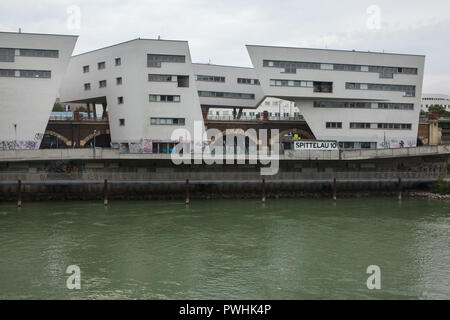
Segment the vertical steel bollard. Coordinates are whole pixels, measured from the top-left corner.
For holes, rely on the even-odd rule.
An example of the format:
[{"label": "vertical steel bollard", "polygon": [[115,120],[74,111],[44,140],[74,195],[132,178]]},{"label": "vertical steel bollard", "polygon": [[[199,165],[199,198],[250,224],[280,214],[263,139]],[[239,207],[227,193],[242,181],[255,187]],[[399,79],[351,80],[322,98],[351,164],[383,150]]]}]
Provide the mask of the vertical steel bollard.
[{"label": "vertical steel bollard", "polygon": [[17,186],[17,206],[20,207],[22,206],[22,182],[19,178]]},{"label": "vertical steel bollard", "polygon": [[185,199],[185,203],[188,204],[190,203],[190,190],[189,179],[186,179],[186,190],[185,194],[186,198]]},{"label": "vertical steel bollard", "polygon": [[402,181],[400,177],[398,179],[398,200],[402,200]]},{"label": "vertical steel bollard", "polygon": [[108,182],[106,178],[104,181],[104,186],[103,190],[104,196],[104,205],[107,206],[108,204]]}]

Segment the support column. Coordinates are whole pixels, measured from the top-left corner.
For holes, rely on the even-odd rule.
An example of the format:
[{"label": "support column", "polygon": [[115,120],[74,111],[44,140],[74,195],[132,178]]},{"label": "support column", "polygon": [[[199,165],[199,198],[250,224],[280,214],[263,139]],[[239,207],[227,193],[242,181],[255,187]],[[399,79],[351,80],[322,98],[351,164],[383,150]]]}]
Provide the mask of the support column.
[{"label": "support column", "polygon": [[336,182],[336,178],[334,178],[333,181],[333,200],[336,201],[337,199],[337,193]]},{"label": "support column", "polygon": [[243,108],[239,108],[238,115],[237,114],[237,119],[241,119],[243,111]]},{"label": "support column", "polygon": [[93,119],[97,120],[96,105],[95,103],[92,104],[93,108]]},{"label": "support column", "polygon": [[91,119],[91,110],[90,103],[87,103],[88,118],[89,119]]},{"label": "support column", "polygon": [[185,203],[188,204],[190,203],[190,190],[189,179],[186,179],[186,183],[185,196]]},{"label": "support column", "polygon": [[108,204],[108,182],[106,178],[104,181],[104,187],[103,191],[104,195],[104,205],[107,206]]},{"label": "support column", "polygon": [[262,202],[265,203],[266,201],[266,186],[265,179],[262,179]]},{"label": "support column", "polygon": [[400,177],[398,179],[398,200],[402,200],[402,181]]},{"label": "support column", "polygon": [[102,117],[103,121],[105,119],[107,119],[107,103],[102,103],[103,112],[102,113]]},{"label": "support column", "polygon": [[22,206],[22,182],[19,178],[17,186],[17,206],[20,207]]}]

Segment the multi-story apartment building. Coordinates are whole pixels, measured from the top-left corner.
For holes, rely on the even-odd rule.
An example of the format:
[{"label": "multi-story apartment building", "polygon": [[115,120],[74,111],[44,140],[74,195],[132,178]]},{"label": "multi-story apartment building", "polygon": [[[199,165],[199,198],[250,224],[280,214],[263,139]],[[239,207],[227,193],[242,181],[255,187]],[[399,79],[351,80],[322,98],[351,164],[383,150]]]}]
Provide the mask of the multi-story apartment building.
[{"label": "multi-story apartment building", "polygon": [[422,100],[421,107],[423,111],[428,112],[429,107],[435,105],[441,105],[448,111],[450,111],[450,95],[442,94],[430,94],[424,93],[422,96]]},{"label": "multi-story apartment building", "polygon": [[179,140],[192,141],[192,137],[187,136],[173,137],[172,134],[176,128],[183,128],[194,133],[194,122],[198,121],[203,126],[200,104],[188,45],[187,41],[179,41],[136,39],[72,57],[61,91],[61,101],[68,103],[102,104],[109,117],[112,146],[121,148],[125,152],[149,152],[162,153],[169,152]]},{"label": "multi-story apartment building", "polygon": [[248,51],[265,96],[270,96],[295,102],[317,139],[339,141],[341,148],[380,148],[416,146],[425,57],[417,55],[391,54],[353,51],[293,48],[247,45]]},{"label": "multi-story apartment building", "polygon": [[211,109],[223,109],[230,110],[230,114],[235,118],[240,118],[243,114],[244,108],[253,109],[260,105],[263,99],[263,93],[259,81],[253,68],[238,67],[207,64],[194,63],[193,66],[203,114],[208,114]]},{"label": "multi-story apartment building", "polygon": [[0,150],[11,149],[38,149],[43,138],[46,126],[48,121],[64,75],[77,40],[76,36],[5,32],[0,32],[0,108],[1,112],[0,121]]}]

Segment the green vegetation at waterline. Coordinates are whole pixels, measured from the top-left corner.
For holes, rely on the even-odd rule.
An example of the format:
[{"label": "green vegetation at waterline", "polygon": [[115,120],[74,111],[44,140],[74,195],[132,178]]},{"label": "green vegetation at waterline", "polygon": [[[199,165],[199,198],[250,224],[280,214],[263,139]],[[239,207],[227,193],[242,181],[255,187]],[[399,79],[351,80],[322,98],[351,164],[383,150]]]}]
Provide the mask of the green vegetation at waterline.
[{"label": "green vegetation at waterline", "polygon": [[437,182],[433,184],[432,188],[432,192],[442,195],[450,195],[450,181],[445,181],[441,176],[440,178]]}]

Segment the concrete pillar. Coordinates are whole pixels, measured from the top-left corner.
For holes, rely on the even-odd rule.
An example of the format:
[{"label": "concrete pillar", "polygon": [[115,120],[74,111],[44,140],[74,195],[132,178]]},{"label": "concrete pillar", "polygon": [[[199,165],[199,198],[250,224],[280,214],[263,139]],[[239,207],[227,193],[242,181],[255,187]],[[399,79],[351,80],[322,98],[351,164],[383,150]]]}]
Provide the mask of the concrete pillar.
[{"label": "concrete pillar", "polygon": [[243,108],[239,108],[238,115],[237,114],[237,119],[241,119],[243,110]]}]

